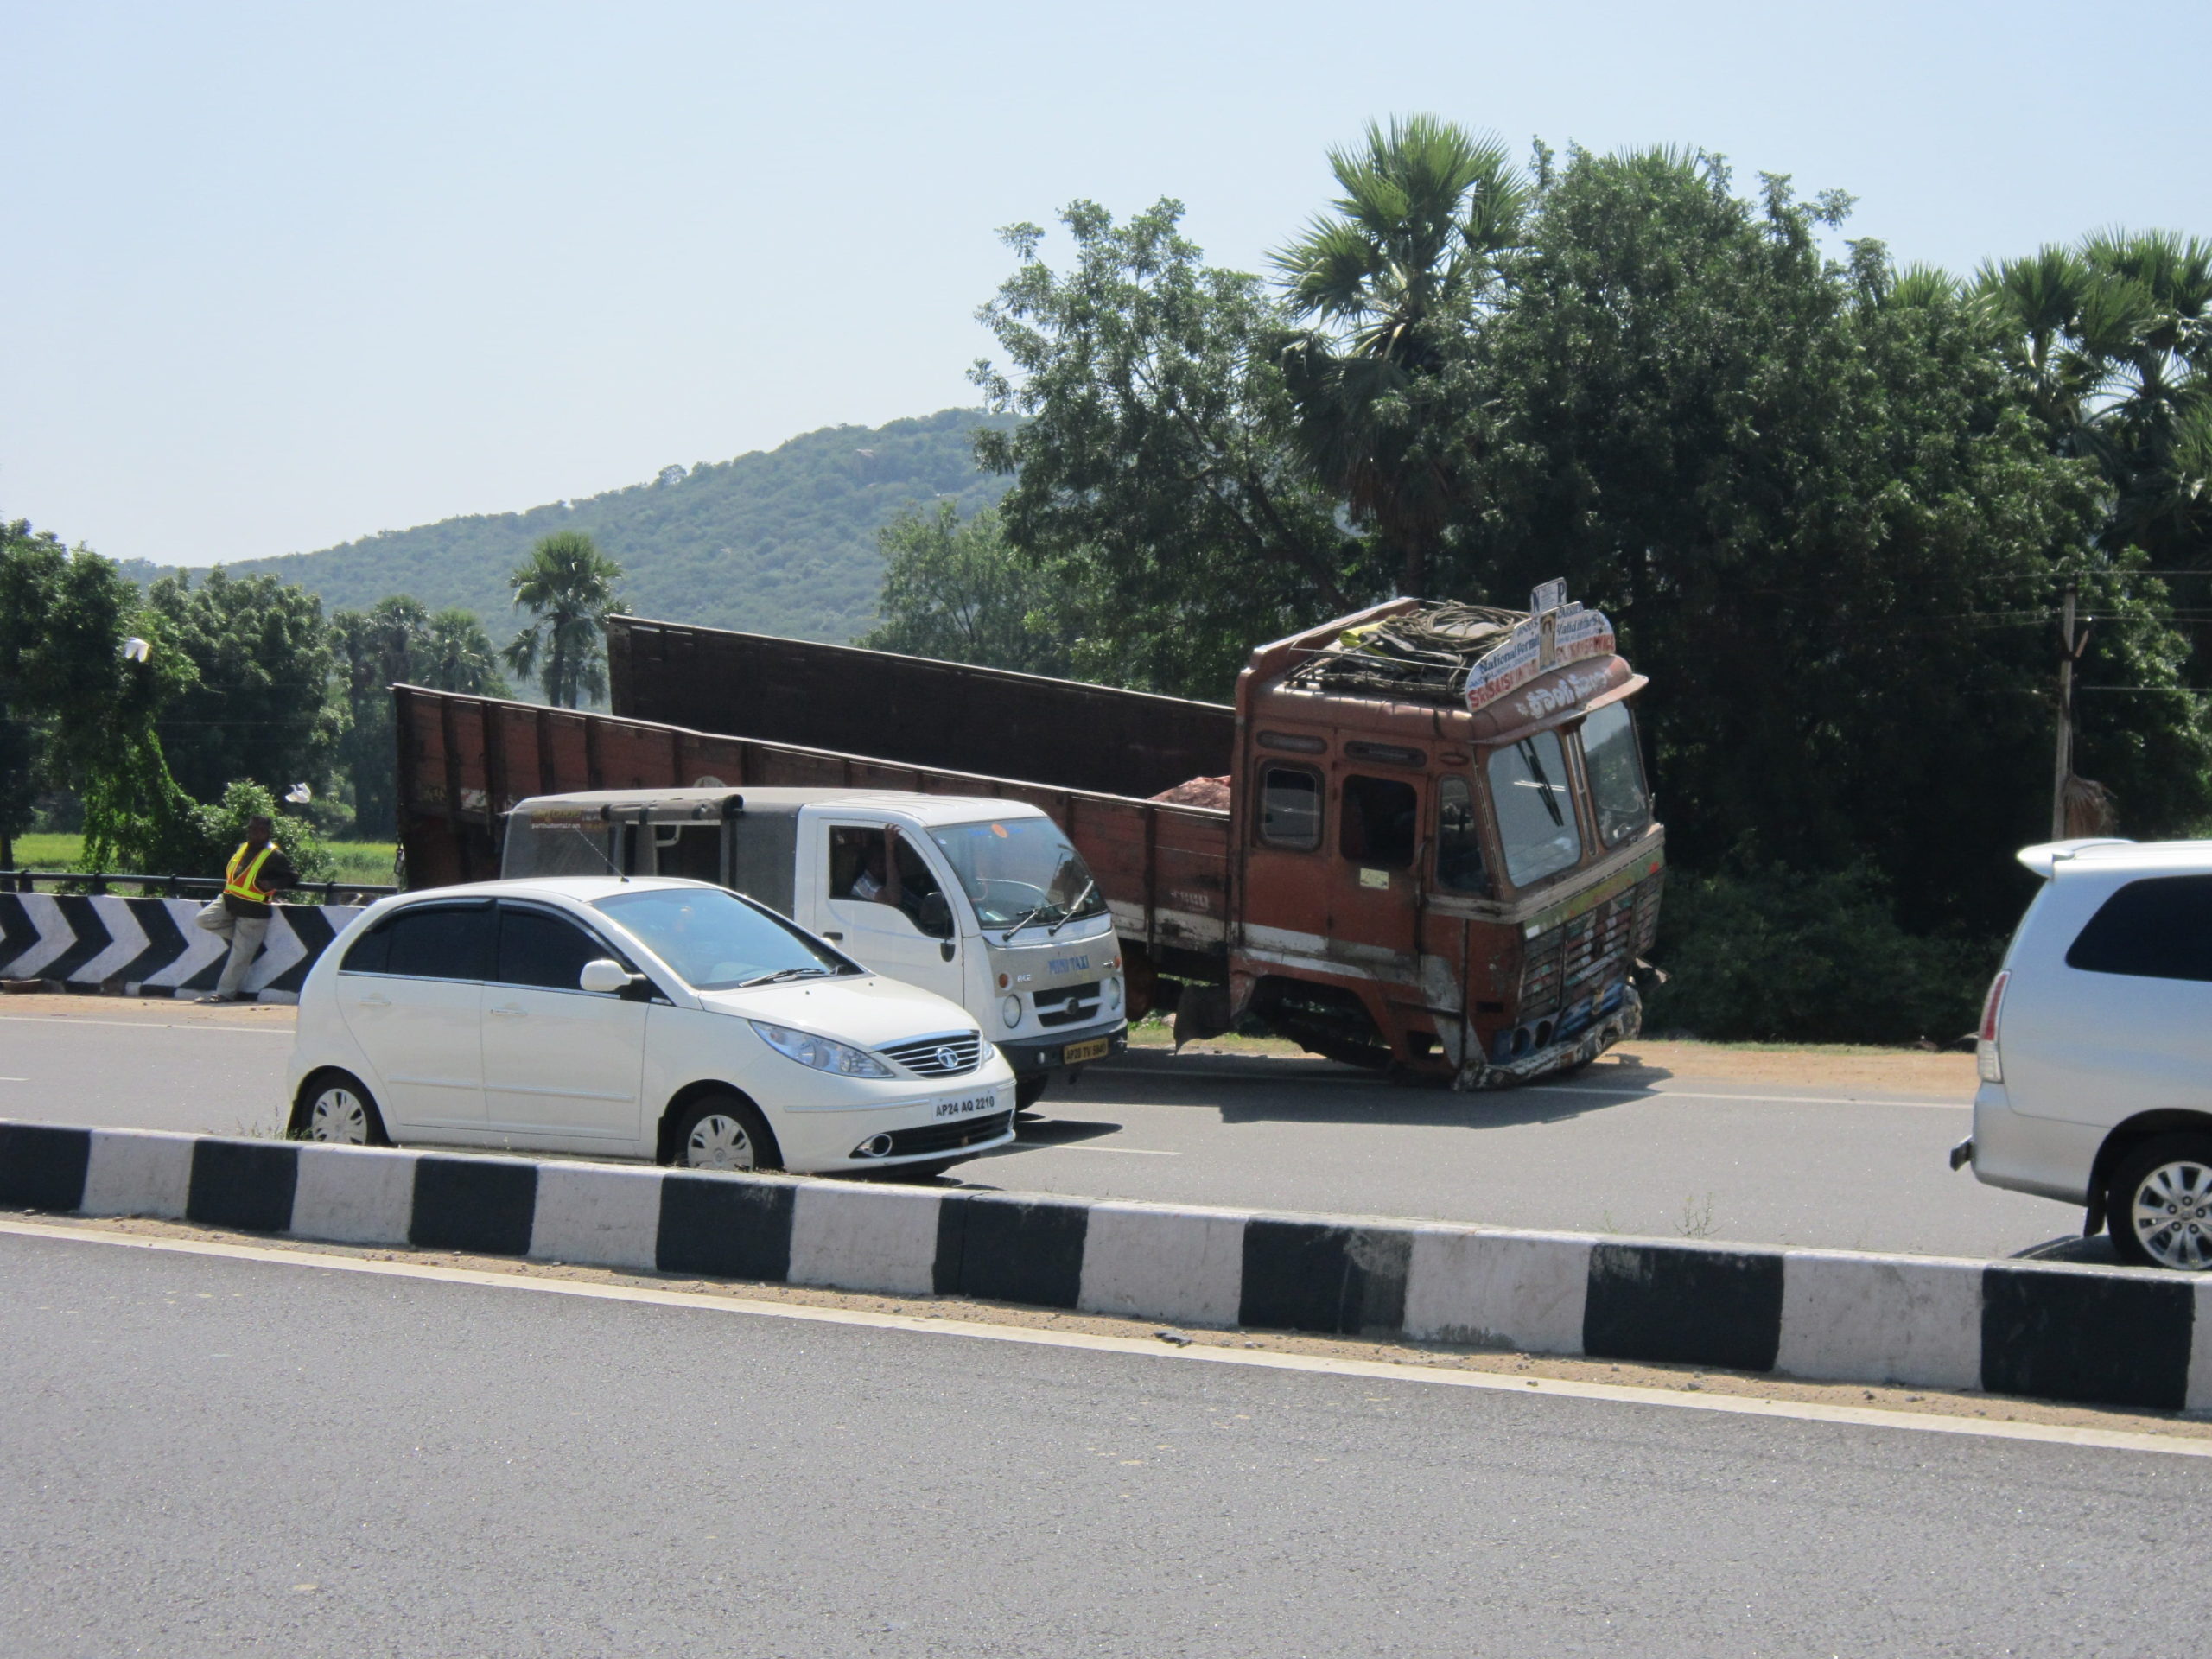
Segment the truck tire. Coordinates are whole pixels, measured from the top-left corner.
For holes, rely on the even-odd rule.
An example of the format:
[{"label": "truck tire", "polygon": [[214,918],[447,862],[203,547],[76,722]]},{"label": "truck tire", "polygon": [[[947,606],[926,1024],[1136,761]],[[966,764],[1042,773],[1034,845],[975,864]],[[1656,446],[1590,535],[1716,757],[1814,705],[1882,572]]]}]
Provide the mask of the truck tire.
[{"label": "truck tire", "polygon": [[1026,1112],[1032,1109],[1046,1091],[1052,1074],[1046,1072],[1016,1079],[1015,1103],[1016,1112]]}]

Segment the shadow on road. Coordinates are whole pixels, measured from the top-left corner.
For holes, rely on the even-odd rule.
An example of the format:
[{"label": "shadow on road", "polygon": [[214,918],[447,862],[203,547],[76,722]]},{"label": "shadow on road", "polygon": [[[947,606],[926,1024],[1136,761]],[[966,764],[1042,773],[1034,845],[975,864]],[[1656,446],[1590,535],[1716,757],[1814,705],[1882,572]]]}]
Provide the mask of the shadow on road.
[{"label": "shadow on road", "polygon": [[[1663,1068],[1608,1065],[1564,1078],[1511,1090],[1463,1095],[1435,1084],[1395,1082],[1359,1069],[1317,1058],[1284,1058],[1134,1050],[1087,1070],[1084,1080],[1065,1089],[1057,1084],[1046,1106],[1076,1105],[1085,1093],[1150,1105],[1185,1106],[1217,1112],[1224,1124],[1274,1122],[1378,1124],[1489,1129],[1570,1120],[1649,1097],[1651,1085],[1673,1075]],[[1618,1100],[1589,1091],[1620,1090]],[[1024,1140],[1033,1133],[1025,1120]]]}]

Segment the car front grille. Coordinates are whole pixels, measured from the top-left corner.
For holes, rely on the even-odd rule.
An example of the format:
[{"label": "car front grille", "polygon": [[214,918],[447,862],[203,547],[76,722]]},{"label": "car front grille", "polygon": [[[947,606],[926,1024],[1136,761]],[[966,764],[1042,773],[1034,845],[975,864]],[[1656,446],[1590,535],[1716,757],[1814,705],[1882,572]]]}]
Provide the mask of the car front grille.
[{"label": "car front grille", "polygon": [[982,1063],[983,1046],[979,1032],[964,1032],[917,1039],[886,1047],[878,1052],[918,1076],[933,1077],[958,1076],[976,1069]]},{"label": "car front grille", "polygon": [[1101,982],[1090,982],[1080,984],[1038,992],[1033,997],[1039,1024],[1047,1027],[1065,1027],[1096,1019],[1099,1014]]},{"label": "car front grille", "polygon": [[892,1146],[885,1156],[894,1157],[954,1150],[998,1138],[1010,1129],[1014,1114],[1009,1111],[893,1131],[890,1136]]}]

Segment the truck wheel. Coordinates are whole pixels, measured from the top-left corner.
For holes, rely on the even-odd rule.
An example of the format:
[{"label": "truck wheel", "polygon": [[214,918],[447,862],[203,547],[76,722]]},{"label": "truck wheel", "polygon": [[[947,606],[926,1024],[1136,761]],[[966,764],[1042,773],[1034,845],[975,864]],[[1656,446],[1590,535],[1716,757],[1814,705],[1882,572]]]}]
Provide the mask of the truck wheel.
[{"label": "truck wheel", "polygon": [[1015,1103],[1017,1112],[1025,1112],[1032,1109],[1046,1091],[1050,1080],[1050,1072],[1016,1078]]},{"label": "truck wheel", "polygon": [[2109,1188],[2107,1226],[2116,1255],[2128,1263],[2192,1272],[2212,1269],[2212,1134],[2186,1133],[2158,1136],[2134,1149],[2121,1160]]}]

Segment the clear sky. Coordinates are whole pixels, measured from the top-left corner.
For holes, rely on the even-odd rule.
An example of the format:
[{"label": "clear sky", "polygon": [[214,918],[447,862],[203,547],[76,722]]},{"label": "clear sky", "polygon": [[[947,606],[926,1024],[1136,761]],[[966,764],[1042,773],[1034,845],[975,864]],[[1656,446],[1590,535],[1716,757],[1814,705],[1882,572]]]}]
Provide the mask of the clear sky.
[{"label": "clear sky", "polygon": [[963,371],[988,344],[972,316],[1010,267],[995,230],[1086,195],[1122,213],[1173,194],[1211,257],[1251,269],[1326,200],[1325,153],[1378,116],[1429,110],[1524,145],[1697,145],[1726,155],[1747,191],[1763,170],[1860,197],[1851,231],[1956,270],[2112,225],[2212,232],[2212,3],[1792,3],[1360,4],[111,4],[0,0],[6,137],[0,165],[0,511],[116,556],[197,563],[311,549],[381,529],[587,494],[840,422],[871,424],[973,400]]}]

